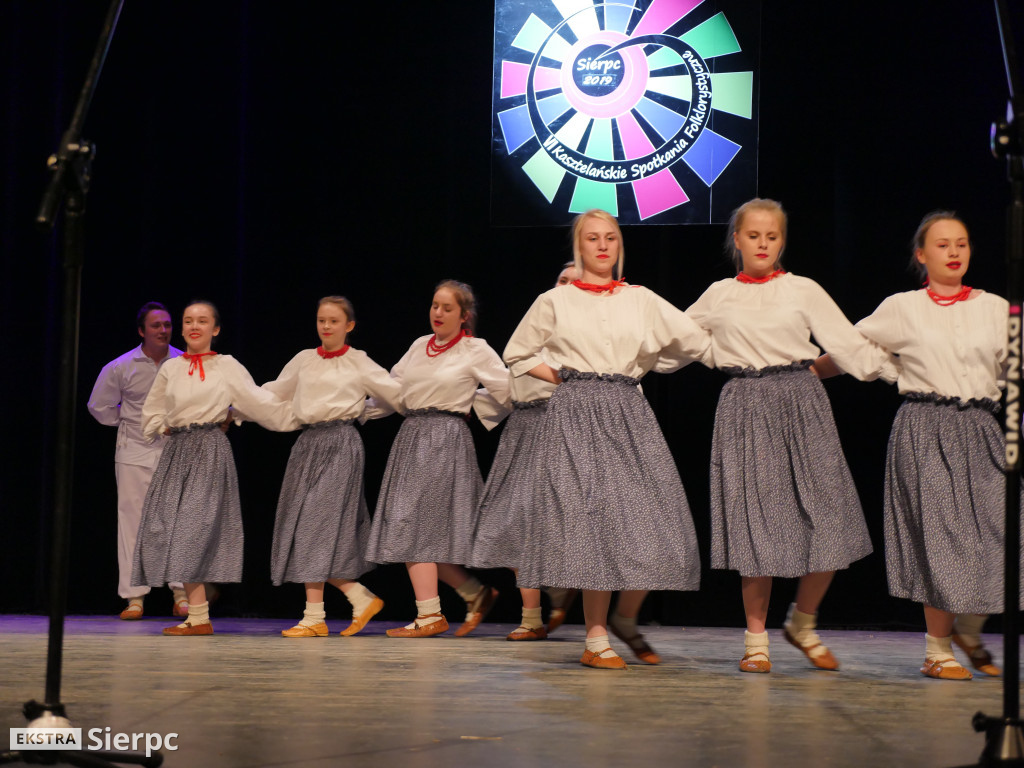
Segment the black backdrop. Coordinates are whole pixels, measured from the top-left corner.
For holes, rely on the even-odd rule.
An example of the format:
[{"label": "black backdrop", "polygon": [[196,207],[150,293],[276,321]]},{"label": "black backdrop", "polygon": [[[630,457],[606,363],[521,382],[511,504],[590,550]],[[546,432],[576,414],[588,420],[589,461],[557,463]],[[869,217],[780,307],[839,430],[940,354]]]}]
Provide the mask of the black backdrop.
[{"label": "black backdrop", "polygon": [[[352,341],[386,367],[394,363],[414,337],[426,332],[432,286],[451,276],[475,285],[481,308],[480,334],[500,350],[533,297],[548,286],[570,250],[564,228],[492,228],[488,208],[492,4],[487,0],[409,4],[182,2],[128,0],[84,134],[99,146],[88,218],[83,294],[70,612],[116,612],[114,432],[91,421],[84,404],[101,365],[135,345],[134,312],[154,298],[171,305],[176,322],[187,299],[200,295],[218,303],[224,319],[218,349],[237,356],[260,382],[274,377],[295,350],[315,345],[314,302],[323,294],[343,292],[354,301],[359,323]],[[781,199],[791,213],[787,268],[818,280],[853,320],[867,314],[887,294],[915,287],[906,267],[909,237],[922,214],[936,207],[956,208],[971,225],[975,254],[968,283],[1003,294],[1005,169],[987,153],[987,125],[1004,111],[1007,90],[991,4],[936,0],[924,6],[871,0],[856,4],[765,0],[762,5],[759,195]],[[106,0],[0,0],[0,326],[4,331],[0,490],[0,612],[44,610],[56,380],[60,266],[57,240],[30,227],[46,178],[42,165],[68,123],[107,5]],[[872,626],[919,624],[919,608],[887,597],[882,554],[881,489],[886,438],[899,400],[893,387],[843,379],[826,384],[877,551],[838,576],[820,616],[824,624]],[[245,583],[226,588],[220,614],[296,616],[303,605],[300,586],[270,587],[269,538],[280,480],[293,438],[248,425],[230,432],[239,470],[247,537]],[[707,474],[712,418],[722,375],[692,365],[675,375],[648,377],[643,384],[679,464],[707,564],[708,520]],[[721,226],[648,227],[626,229],[627,276],[685,308],[712,281],[728,275]],[[644,618],[668,623],[726,625],[743,622],[736,575],[705,570],[700,593],[652,595]],[[388,601],[387,618],[409,617],[413,598],[401,566],[374,571],[365,581]],[[367,491],[372,506],[398,417],[366,425]],[[519,612],[509,573],[487,574],[507,591],[496,617],[512,621]],[[482,468],[488,468],[498,437],[474,427]],[[780,621],[794,585],[778,583],[771,618]],[[338,616],[344,602],[334,594],[327,609]]]}]

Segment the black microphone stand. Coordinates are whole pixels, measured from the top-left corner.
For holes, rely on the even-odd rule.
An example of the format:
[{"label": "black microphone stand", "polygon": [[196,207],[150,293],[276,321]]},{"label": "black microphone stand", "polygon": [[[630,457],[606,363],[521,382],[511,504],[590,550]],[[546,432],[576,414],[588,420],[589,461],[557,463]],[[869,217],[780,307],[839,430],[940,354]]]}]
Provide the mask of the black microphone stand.
[{"label": "black microphone stand", "polygon": [[[57,417],[57,435],[53,490],[54,498],[49,594],[49,623],[45,699],[43,703],[32,700],[22,706],[30,728],[72,728],[60,698],[64,626],[67,592],[78,357],[81,278],[84,259],[84,217],[95,147],[81,138],[81,131],[124,1],[112,0],[70,126],[63,135],[57,152],[49,158],[48,165],[53,174],[43,197],[36,224],[46,232],[52,229],[62,201],[65,213],[63,248],[63,308]],[[126,752],[82,749],[77,750],[28,750],[0,752],[0,764],[20,762],[51,765],[62,763],[77,766],[111,766],[115,763],[131,763],[155,768],[163,763],[162,753]]]},{"label": "black microphone stand", "polygon": [[975,730],[986,734],[986,744],[976,766],[982,767],[1001,766],[1024,768],[1024,733],[1020,716],[1020,651],[1019,647],[1020,535],[1021,417],[1022,306],[1024,298],[1024,162],[1022,158],[1024,122],[1018,67],[1006,0],[994,0],[1001,40],[1010,98],[1006,122],[993,124],[991,138],[993,155],[1007,162],[1012,195],[1007,218],[1007,297],[1009,301],[1008,364],[1005,404],[1006,461],[1004,627],[1003,711],[1002,717],[990,717],[978,711],[971,722]]}]

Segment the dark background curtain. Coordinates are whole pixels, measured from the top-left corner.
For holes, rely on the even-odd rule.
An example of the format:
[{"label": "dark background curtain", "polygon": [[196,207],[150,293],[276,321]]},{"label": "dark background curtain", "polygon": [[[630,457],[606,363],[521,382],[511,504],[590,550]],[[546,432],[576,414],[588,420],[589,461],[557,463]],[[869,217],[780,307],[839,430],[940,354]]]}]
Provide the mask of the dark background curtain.
[{"label": "dark background curtain", "polygon": [[[372,3],[184,3],[128,2],[84,134],[99,146],[88,216],[83,294],[70,612],[113,613],[123,605],[116,595],[114,431],[94,423],[84,406],[101,365],[138,344],[134,313],[146,300],[163,300],[176,317],[193,296],[216,301],[224,319],[218,350],[237,356],[259,382],[274,378],[296,350],[317,345],[313,316],[319,296],[343,292],[355,305],[359,325],[350,341],[387,368],[424,332],[433,285],[450,276],[473,284],[481,307],[478,333],[500,351],[534,296],[551,285],[570,248],[565,228],[494,228],[489,223],[490,88],[493,22],[492,2]],[[759,195],[780,199],[791,213],[786,267],[821,282],[853,321],[867,314],[888,294],[918,287],[906,268],[910,237],[923,213],[938,207],[955,208],[970,225],[975,248],[968,283],[1003,295],[1005,170],[987,151],[988,124],[1005,111],[1006,88],[993,8],[987,3],[823,3],[816,0],[765,0],[761,5]],[[59,247],[30,226],[46,179],[43,164],[69,120],[108,3],[104,0],[2,0],[0,9],[0,326],[3,330],[3,458],[0,475],[0,612],[45,609],[60,284]],[[894,387],[842,378],[826,384],[877,552],[839,575],[822,611],[822,624],[861,626],[918,624],[919,608],[887,596],[882,549],[882,479],[887,432],[900,401]],[[713,413],[723,376],[693,364],[675,375],[646,377],[644,387],[677,460],[697,525],[705,568],[701,592],[658,594],[648,601],[645,618],[667,624],[731,625],[743,622],[736,574],[707,570],[709,453]],[[273,434],[248,424],[230,433],[238,464],[246,529],[245,582],[225,589],[220,614],[296,616],[302,605],[301,586],[271,587],[268,574],[270,534],[280,481],[294,435]],[[722,254],[723,226],[644,226],[625,229],[627,277],[685,308],[713,281],[732,274]],[[398,416],[362,428],[367,454],[367,495],[372,508]],[[388,602],[386,619],[411,616],[412,594],[402,566],[389,566],[365,578]],[[495,618],[514,620],[519,609],[510,573],[487,573],[506,593]],[[481,466],[486,473],[499,436],[474,426]],[[771,618],[780,621],[794,585],[778,583]],[[331,595],[328,611],[345,611],[340,595]],[[458,600],[446,592],[444,602],[457,616]]]}]

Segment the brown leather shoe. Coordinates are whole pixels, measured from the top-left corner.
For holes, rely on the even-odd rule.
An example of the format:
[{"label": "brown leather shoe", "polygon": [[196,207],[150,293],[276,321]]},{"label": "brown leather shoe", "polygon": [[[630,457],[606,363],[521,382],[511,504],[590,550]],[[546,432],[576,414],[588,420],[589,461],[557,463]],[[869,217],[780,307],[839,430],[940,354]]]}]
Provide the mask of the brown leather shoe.
[{"label": "brown leather shoe", "polygon": [[951,680],[970,680],[973,676],[971,672],[962,666],[953,659],[939,660],[930,660],[926,659],[920,670],[923,675],[936,679]]},{"label": "brown leather shoe", "polygon": [[137,603],[129,603],[127,607],[119,614],[119,618],[123,620],[138,620],[142,618],[144,613],[142,605]]},{"label": "brown leather shoe", "polygon": [[[822,644],[818,643],[805,647],[799,643],[797,639],[784,626],[783,630],[784,638],[792,645],[802,651],[816,668],[832,671],[838,670],[840,664],[828,648]],[[823,652],[812,656],[810,652],[817,648],[824,648]]]},{"label": "brown leather shoe", "polygon": [[169,636],[193,636],[212,635],[214,632],[211,622],[205,622],[194,625],[187,621],[183,623],[184,624],[163,628],[163,634]]},{"label": "brown leather shoe", "polygon": [[[387,630],[385,634],[389,637],[406,638],[412,638],[429,637],[437,635],[446,631],[449,627],[448,623],[442,614],[438,613],[420,617],[415,620],[412,628],[401,627]],[[426,618],[436,617],[435,616],[441,617],[437,621],[421,624],[419,619]]]},{"label": "brown leather shoe", "polygon": [[181,598],[174,601],[172,612],[172,617],[185,618],[188,616],[188,610],[189,606],[187,598]]},{"label": "brown leather shoe", "polygon": [[326,637],[329,633],[329,629],[325,622],[320,622],[312,627],[300,624],[296,625],[290,629],[282,630],[281,634],[285,637],[295,638],[314,637]]},{"label": "brown leather shoe", "polygon": [[[626,662],[610,648],[607,648],[598,653],[593,652],[589,650],[585,650],[580,662],[586,666],[598,669],[613,669],[622,670],[627,669]],[[612,656],[604,656],[605,653],[612,653]]]},{"label": "brown leather shoe", "polygon": [[480,593],[469,606],[466,620],[454,633],[456,637],[464,637],[478,627],[494,604],[499,594],[497,589],[484,585]]},{"label": "brown leather shoe", "polygon": [[362,630],[373,617],[383,609],[385,603],[379,598],[375,597],[368,607],[357,617],[354,617],[348,627],[340,631],[340,636],[350,636],[355,634]]},{"label": "brown leather shoe", "polygon": [[952,633],[952,642],[964,651],[968,655],[971,665],[977,670],[989,676],[1001,676],[1002,670],[993,663],[993,659],[991,655],[983,645],[972,646],[960,635]]},{"label": "brown leather shoe", "polygon": [[513,641],[529,641],[546,639],[548,634],[547,630],[544,627],[532,628],[521,626],[506,636],[506,640]]},{"label": "brown leather shoe", "polygon": [[748,653],[744,655],[739,664],[739,668],[741,672],[754,673],[769,673],[772,667],[770,659],[764,652],[757,651],[753,653]]}]

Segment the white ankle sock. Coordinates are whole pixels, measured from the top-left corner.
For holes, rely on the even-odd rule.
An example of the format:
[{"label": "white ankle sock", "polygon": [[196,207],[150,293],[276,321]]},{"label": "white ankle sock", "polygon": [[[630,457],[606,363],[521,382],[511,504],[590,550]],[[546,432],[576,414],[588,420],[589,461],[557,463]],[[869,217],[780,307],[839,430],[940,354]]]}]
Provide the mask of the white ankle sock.
[{"label": "white ankle sock", "polygon": [[930,661],[941,661],[945,663],[949,662],[956,663],[952,651],[952,644],[951,637],[938,638],[926,633],[926,659]]},{"label": "white ankle sock", "polygon": [[818,657],[826,652],[827,648],[822,644],[820,638],[815,631],[816,625],[816,614],[803,613],[796,608],[796,603],[791,603],[789,608],[784,626],[789,633],[812,658]]},{"label": "white ankle sock", "polygon": [[312,627],[325,621],[326,615],[323,602],[317,603],[313,603],[306,601],[303,618],[299,623],[300,626]]},{"label": "white ankle sock", "polygon": [[[205,623],[210,623],[209,610],[209,603],[205,602],[200,604],[190,604],[186,621],[193,626]],[[183,626],[184,624],[178,626]]]},{"label": "white ankle sock", "polygon": [[128,606],[136,605],[140,607],[140,608],[144,607],[144,598],[141,596],[136,597],[128,598]]},{"label": "white ankle sock", "polygon": [[769,637],[766,631],[761,633],[755,634],[745,630],[744,640],[745,650],[745,655],[751,655],[760,653],[764,655],[765,659],[769,659]]},{"label": "white ankle sock", "polygon": [[[587,650],[600,655],[604,658],[611,658],[618,655],[611,648],[609,639],[607,635],[593,637],[587,637],[585,641],[585,646]],[[600,653],[603,651],[609,651],[605,653]]]},{"label": "white ankle sock", "polygon": [[376,595],[368,590],[360,582],[356,582],[350,586],[348,591],[344,593],[346,598],[352,606],[353,610],[353,618],[356,618],[364,612],[377,597]]},{"label": "white ankle sock", "polygon": [[522,617],[521,626],[530,629],[538,629],[544,626],[541,616],[541,608],[526,608],[525,606],[522,610]]},{"label": "white ankle sock", "polygon": [[484,587],[482,583],[471,575],[463,584],[456,588],[457,593],[469,604],[473,602],[476,597],[478,597],[481,591]]},{"label": "white ankle sock", "polygon": [[940,662],[945,666],[962,666],[956,661],[952,651],[952,642],[951,637],[939,638],[926,634],[926,660],[932,662],[936,661]]},{"label": "white ankle sock", "polygon": [[172,593],[173,601],[176,603],[181,600],[187,600],[187,596],[185,590],[182,588],[172,588]]},{"label": "white ankle sock", "polygon": [[441,613],[441,605],[439,596],[422,601],[416,600],[417,614],[417,618],[404,628],[409,629],[414,629],[418,626],[424,626],[438,621],[442,618]]}]

